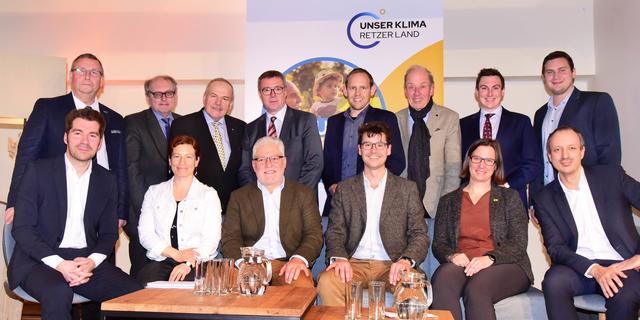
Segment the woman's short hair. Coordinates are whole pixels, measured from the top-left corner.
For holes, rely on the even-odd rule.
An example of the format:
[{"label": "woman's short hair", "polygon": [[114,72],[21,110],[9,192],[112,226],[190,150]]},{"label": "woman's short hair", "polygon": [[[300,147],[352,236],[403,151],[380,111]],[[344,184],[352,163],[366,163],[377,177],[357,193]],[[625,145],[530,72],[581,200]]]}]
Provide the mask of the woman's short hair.
[{"label": "woman's short hair", "polygon": [[186,145],[191,145],[194,149],[196,158],[199,158],[200,152],[199,144],[198,143],[196,139],[190,136],[186,135],[178,135],[172,139],[169,145],[169,156],[170,158],[173,153],[173,149],[178,146],[181,145],[188,144]]},{"label": "woman's short hair", "polygon": [[481,146],[487,146],[493,148],[495,153],[495,167],[494,171],[492,175],[492,182],[496,184],[501,185],[506,182],[504,171],[503,159],[499,142],[495,140],[491,139],[479,139],[472,143],[466,153],[463,164],[461,173],[460,174],[460,178],[465,179],[470,179],[470,172],[469,165],[471,158],[471,156],[476,149]]}]

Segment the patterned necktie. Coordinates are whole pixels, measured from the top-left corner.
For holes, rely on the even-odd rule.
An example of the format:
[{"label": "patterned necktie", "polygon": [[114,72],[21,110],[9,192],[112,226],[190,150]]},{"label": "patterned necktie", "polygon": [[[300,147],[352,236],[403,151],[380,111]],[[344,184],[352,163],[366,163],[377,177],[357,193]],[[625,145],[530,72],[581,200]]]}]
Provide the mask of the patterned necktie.
[{"label": "patterned necktie", "polygon": [[277,138],[277,134],[276,129],[275,122],[277,118],[278,117],[273,116],[269,119],[271,120],[270,124],[268,128],[268,136],[270,137]]},{"label": "patterned necktie", "polygon": [[214,130],[213,137],[214,143],[217,150],[218,155],[220,159],[221,164],[223,168],[223,170],[226,169],[225,154],[224,147],[222,141],[222,139],[219,128],[219,122],[213,122],[213,126]]},{"label": "patterned necktie", "polygon": [[491,117],[495,115],[492,113],[487,113],[489,114],[485,114],[486,119],[485,120],[483,128],[483,134],[482,138],[485,139],[492,139],[492,126],[490,120]]},{"label": "patterned necktie", "polygon": [[161,118],[161,120],[164,124],[163,131],[165,135],[165,138],[167,138],[169,134],[170,123],[169,118]]}]

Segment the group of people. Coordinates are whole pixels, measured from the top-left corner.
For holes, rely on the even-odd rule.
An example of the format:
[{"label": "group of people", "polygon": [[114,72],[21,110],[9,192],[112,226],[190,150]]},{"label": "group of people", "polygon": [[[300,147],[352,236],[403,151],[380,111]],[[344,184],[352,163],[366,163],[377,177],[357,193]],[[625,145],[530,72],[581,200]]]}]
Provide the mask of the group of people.
[{"label": "group of people", "polygon": [[[258,77],[258,91],[265,113],[248,124],[229,115],[234,103],[233,85],[223,77],[211,80],[205,88],[202,110],[183,116],[174,113],[178,100],[178,85],[171,76],[161,75],[145,81],[144,90],[149,109],[123,117],[97,101],[105,72],[99,59],[90,53],[75,58],[69,72],[70,94],[37,101],[21,136],[5,215],[17,244],[8,272],[11,289],[19,286],[41,302],[43,319],[68,319],[74,292],[98,303],[142,288],[146,283],[158,280],[176,281],[193,279],[195,260],[220,255],[238,260],[241,246],[263,249],[273,265],[272,285],[317,286],[310,271],[325,244],[327,268],[317,278],[318,293],[324,305],[344,305],[344,284],[350,281],[385,280],[390,291],[407,271],[418,271],[425,258],[434,289],[433,308],[450,310],[456,319],[462,319],[461,296],[467,319],[494,319],[493,303],[527,290],[534,280],[526,250],[529,206],[540,226],[552,264],[542,284],[549,319],[576,319],[572,296],[599,292],[607,298],[607,316],[613,319],[637,318],[639,300],[640,239],[632,221],[631,205],[640,209],[640,184],[620,168],[621,150],[618,117],[611,97],[605,93],[581,91],[574,87],[575,70],[571,56],[558,50],[544,57],[541,76],[550,98],[535,114],[533,125],[527,116],[504,109],[505,79],[497,69],[482,69],[476,78],[475,95],[481,110],[465,118],[433,101],[434,83],[431,71],[421,66],[410,66],[404,75],[404,91],[408,106],[395,114],[369,105],[377,90],[370,72],[358,67],[346,75],[322,74],[314,93],[324,98],[316,111],[334,108],[329,105],[339,86],[350,107],[329,117],[323,147],[314,114],[298,110],[299,92],[289,88],[282,73],[270,69]],[[130,238],[131,269],[128,275],[113,265],[113,250],[121,226]],[[323,236],[317,190],[321,178],[328,194],[323,212],[330,220]]]}]

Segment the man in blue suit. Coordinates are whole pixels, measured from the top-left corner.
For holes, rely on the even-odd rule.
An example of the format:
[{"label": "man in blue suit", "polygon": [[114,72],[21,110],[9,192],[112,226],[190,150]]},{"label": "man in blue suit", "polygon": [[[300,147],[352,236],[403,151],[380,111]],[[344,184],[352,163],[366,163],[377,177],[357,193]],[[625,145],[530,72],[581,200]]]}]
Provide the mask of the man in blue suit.
[{"label": "man in blue suit", "polygon": [[582,166],[588,148],[582,135],[574,128],[561,126],[550,134],[547,144],[547,156],[558,173],[556,178],[535,196],[536,210],[541,227],[545,246],[552,262],[551,268],[546,272],[542,285],[549,319],[578,319],[573,303],[573,296],[597,293],[605,295],[606,319],[637,319],[640,300],[640,273],[635,270],[627,270],[626,264],[632,264],[640,252],[640,237],[634,225],[631,207],[640,208],[640,183],[627,175],[619,165]]},{"label": "man in blue suit", "polygon": [[29,162],[15,196],[15,220],[11,231],[16,243],[15,251],[11,258],[8,270],[8,277],[11,290],[19,286],[41,303],[43,319],[71,319],[72,296],[77,293],[93,301],[100,302],[141,289],[138,283],[105,259],[111,254],[118,236],[117,217],[116,212],[118,197],[115,175],[92,162],[100,146],[105,128],[105,120],[98,111],[85,108],[71,111],[63,122],[65,127],[62,139],[67,151],[55,157]]},{"label": "man in blue suit", "polygon": [[97,153],[96,158],[99,165],[115,173],[117,181],[117,191],[118,199],[117,213],[120,226],[124,225],[128,217],[128,181],[125,136],[125,125],[123,117],[113,110],[98,102],[97,95],[103,86],[104,76],[104,71],[101,63],[95,55],[87,53],[79,56],[72,62],[69,74],[71,92],[60,97],[38,99],[20,137],[14,169],[7,201],[6,224],[12,221],[17,191],[28,162],[39,159],[57,157],[63,154],[66,148],[62,138],[64,134],[65,124],[64,119],[71,110],[89,107],[101,113],[105,119],[107,124],[105,133],[100,148]]},{"label": "man in blue suit", "polygon": [[358,153],[358,129],[362,124],[373,121],[381,121],[387,124],[390,130],[391,153],[386,162],[386,166],[394,175],[401,175],[406,165],[400,132],[395,114],[389,111],[371,107],[369,103],[376,93],[376,87],[370,73],[366,69],[355,68],[346,76],[343,92],[349,103],[349,108],[344,112],[331,116],[328,120],[324,143],[324,168],[322,174],[322,178],[327,194],[323,215],[327,216],[331,207],[331,197],[334,193],[338,182],[361,173],[364,168],[364,163]]},{"label": "man in blue suit", "polygon": [[[536,111],[534,118],[534,125],[539,149],[544,156],[547,138],[552,131],[561,125],[571,126],[581,132],[585,140],[585,156],[582,162],[585,166],[601,165],[605,164],[614,165],[621,165],[621,147],[619,121],[614,103],[610,95],[603,92],[582,91],[574,87],[574,82],[576,75],[573,60],[565,51],[554,51],[544,58],[542,66],[542,77],[546,90],[550,95],[549,100]],[[543,167],[543,171],[532,185],[532,194],[555,179],[554,169],[546,157],[541,156],[538,161]]]},{"label": "man in blue suit", "polygon": [[523,114],[512,112],[503,107],[501,103],[504,97],[505,80],[501,73],[495,69],[488,68],[480,70],[476,79],[475,97],[481,107],[479,111],[460,120],[460,124],[462,140],[462,154],[465,155],[470,145],[475,141],[481,138],[497,140],[500,144],[504,162],[505,175],[509,187],[518,191],[525,207],[528,208],[527,193],[527,185],[540,175],[542,169],[539,162],[540,154],[530,118]]}]

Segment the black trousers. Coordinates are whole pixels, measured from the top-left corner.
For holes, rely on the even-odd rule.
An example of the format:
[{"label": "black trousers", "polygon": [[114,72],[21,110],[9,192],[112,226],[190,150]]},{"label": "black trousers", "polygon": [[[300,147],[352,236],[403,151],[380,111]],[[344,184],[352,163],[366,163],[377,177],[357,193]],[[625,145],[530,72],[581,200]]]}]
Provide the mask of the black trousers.
[{"label": "black trousers", "polygon": [[[601,288],[595,279],[586,277],[567,266],[561,265],[553,265],[545,274],[542,284],[548,318],[552,320],[560,319],[564,320],[579,319],[573,303],[573,297],[578,295],[591,294],[602,294]],[[607,309],[606,318],[619,320],[632,319],[636,320],[638,317],[640,298],[640,273],[634,270],[624,271],[627,278],[621,278],[623,286],[612,298],[606,299],[605,306]],[[601,265],[606,266],[619,261],[604,260],[595,260]]]},{"label": "black trousers", "polygon": [[467,277],[464,272],[464,268],[450,263],[444,263],[437,268],[433,276],[433,292],[434,296],[432,309],[442,309],[451,311],[456,320],[462,320],[462,313],[459,300],[463,298],[465,310],[465,316],[467,320],[482,319],[496,319],[495,311],[493,305],[503,299],[527,291],[530,286],[530,281],[521,267],[515,264],[503,264],[493,265],[480,271],[471,277]]},{"label": "black trousers", "polygon": [[[150,282],[159,281],[167,281],[174,267],[179,264],[173,259],[168,258],[162,261],[151,261],[145,265],[142,269],[138,274],[136,278],[143,286]],[[185,280],[190,281],[194,280],[195,273],[195,269],[193,268],[185,278]]]},{"label": "black trousers", "polygon": [[74,287],[70,287],[60,272],[44,264],[36,265],[20,285],[25,291],[40,302],[42,313],[42,319],[72,319],[71,314],[73,294],[76,293],[96,302],[101,302],[135,291],[142,289],[143,287],[121,270],[104,260],[98,267],[93,270],[93,274],[87,283]]}]

